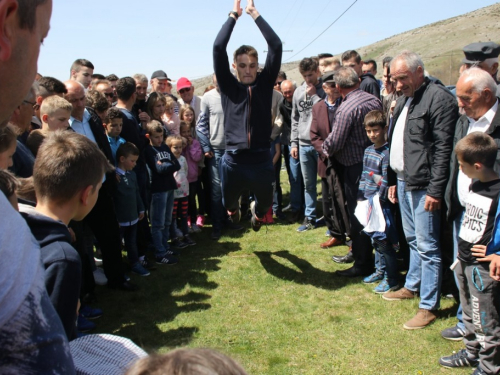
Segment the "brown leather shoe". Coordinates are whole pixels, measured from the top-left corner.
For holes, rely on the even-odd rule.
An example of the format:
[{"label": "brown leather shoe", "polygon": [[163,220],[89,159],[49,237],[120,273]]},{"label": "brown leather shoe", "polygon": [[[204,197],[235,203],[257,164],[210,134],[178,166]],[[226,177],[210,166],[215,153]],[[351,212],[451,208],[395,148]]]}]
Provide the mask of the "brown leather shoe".
[{"label": "brown leather shoe", "polygon": [[405,329],[410,330],[420,329],[424,328],[433,322],[437,318],[435,311],[419,308],[418,312],[413,318],[406,322],[403,326]]},{"label": "brown leather shoe", "polygon": [[328,248],[342,245],[345,243],[342,240],[334,237],[331,237],[330,239],[325,242],[321,244],[320,243],[320,248]]}]

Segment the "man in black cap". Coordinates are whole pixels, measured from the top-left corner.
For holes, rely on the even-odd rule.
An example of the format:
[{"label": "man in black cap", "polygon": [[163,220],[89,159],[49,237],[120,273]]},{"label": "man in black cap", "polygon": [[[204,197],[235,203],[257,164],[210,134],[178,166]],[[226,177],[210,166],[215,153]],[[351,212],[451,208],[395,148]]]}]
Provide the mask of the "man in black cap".
[{"label": "man in black cap", "polygon": [[167,91],[167,84],[170,79],[167,75],[163,70],[158,70],[152,73],[150,84],[151,83],[152,88],[152,92],[157,92],[161,93],[165,95]]},{"label": "man in black cap", "polygon": [[464,47],[463,50],[465,56],[462,62],[467,68],[474,66],[476,66],[488,72],[493,78],[497,84],[497,96],[500,96],[500,83],[497,78],[499,62],[498,61],[498,57],[500,54],[500,45],[493,42],[480,42],[476,43],[472,43]]}]

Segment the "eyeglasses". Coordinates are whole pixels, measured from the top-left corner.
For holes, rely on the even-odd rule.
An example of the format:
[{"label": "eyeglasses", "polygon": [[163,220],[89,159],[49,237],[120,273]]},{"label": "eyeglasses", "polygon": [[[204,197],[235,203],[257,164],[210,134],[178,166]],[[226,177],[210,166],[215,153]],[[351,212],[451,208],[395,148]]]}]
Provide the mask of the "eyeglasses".
[{"label": "eyeglasses", "polygon": [[107,97],[113,98],[114,97],[114,93],[105,93],[103,94]]},{"label": "eyeglasses", "polygon": [[32,102],[25,100],[24,99],[22,103],[24,104],[28,104],[32,106],[34,106],[38,103],[34,102]]},{"label": "eyeglasses", "polygon": [[189,88],[185,88],[178,91],[180,94],[185,94],[183,93],[189,92],[191,91],[191,87]]},{"label": "eyeglasses", "polygon": [[279,82],[275,82],[274,86],[281,86],[281,83],[284,81],[277,81]]}]

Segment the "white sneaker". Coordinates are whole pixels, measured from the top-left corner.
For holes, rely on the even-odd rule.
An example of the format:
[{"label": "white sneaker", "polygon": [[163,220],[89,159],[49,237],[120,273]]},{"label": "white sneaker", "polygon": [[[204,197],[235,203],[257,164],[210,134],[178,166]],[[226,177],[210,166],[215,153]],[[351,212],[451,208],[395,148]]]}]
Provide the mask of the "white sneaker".
[{"label": "white sneaker", "polygon": [[199,233],[201,232],[201,228],[198,225],[194,224],[193,223],[192,227],[191,227],[193,232],[195,233]]},{"label": "white sneaker", "polygon": [[95,283],[102,286],[107,284],[108,282],[108,281],[102,268],[97,268],[93,273]]}]

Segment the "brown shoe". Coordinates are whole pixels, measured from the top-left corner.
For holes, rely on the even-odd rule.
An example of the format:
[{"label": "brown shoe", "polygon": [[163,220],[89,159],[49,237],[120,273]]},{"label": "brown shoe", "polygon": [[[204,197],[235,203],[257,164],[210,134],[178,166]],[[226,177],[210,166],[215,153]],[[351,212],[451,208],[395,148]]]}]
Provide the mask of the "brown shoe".
[{"label": "brown shoe", "polygon": [[433,322],[437,317],[434,311],[419,308],[418,312],[413,318],[406,322],[403,326],[405,329],[410,330],[420,329],[424,328]]},{"label": "brown shoe", "polygon": [[320,243],[320,248],[328,248],[342,245],[345,242],[340,239],[333,237],[330,238],[330,239],[325,242],[321,244]]},{"label": "brown shoe", "polygon": [[416,293],[407,289],[407,288],[404,287],[394,292],[387,292],[382,295],[382,298],[389,301],[396,301],[403,300],[412,299],[416,297]]}]

